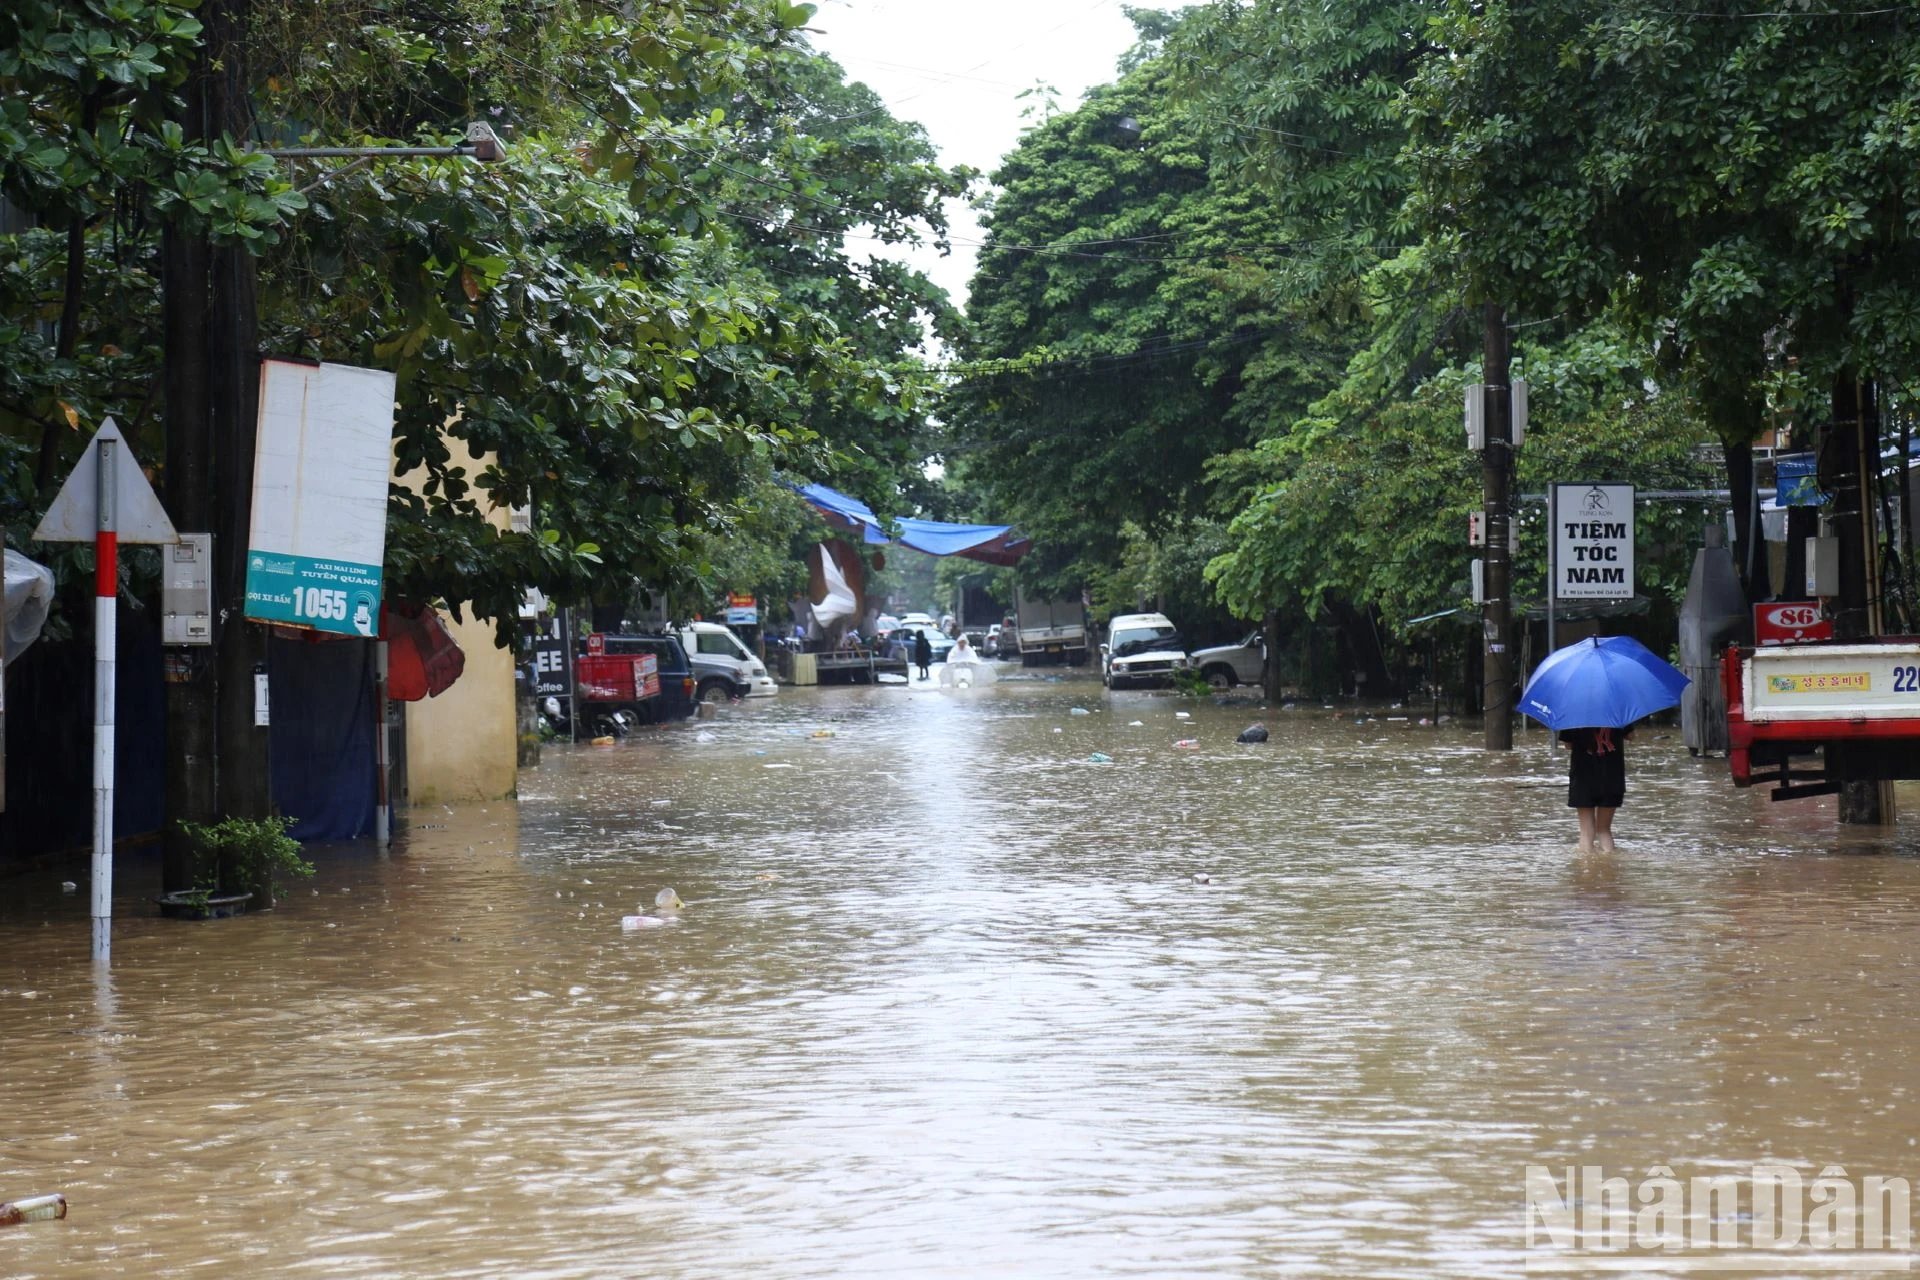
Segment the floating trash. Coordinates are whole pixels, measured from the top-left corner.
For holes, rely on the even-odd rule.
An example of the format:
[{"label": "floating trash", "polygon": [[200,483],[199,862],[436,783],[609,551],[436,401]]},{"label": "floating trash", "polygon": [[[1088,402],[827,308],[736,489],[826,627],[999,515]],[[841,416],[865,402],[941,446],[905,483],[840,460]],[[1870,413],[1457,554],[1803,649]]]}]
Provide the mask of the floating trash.
[{"label": "floating trash", "polygon": [[1209,873],[1201,872],[1195,872],[1192,877],[1195,882],[1201,884],[1208,884],[1212,883],[1212,878]]},{"label": "floating trash", "polygon": [[76,883],[72,881],[63,881],[61,884],[61,890],[63,894],[72,894],[76,892],[78,887]]},{"label": "floating trash", "polygon": [[1130,721],[1128,727],[1144,727],[1144,722],[1140,720]]},{"label": "floating trash", "polygon": [[23,1198],[9,1202],[0,1202],[0,1226],[17,1225],[32,1222],[63,1219],[67,1216],[68,1206],[64,1195],[56,1193]]},{"label": "floating trash", "polygon": [[1197,749],[1200,744],[1196,739],[1189,739],[1177,740],[1173,745],[1177,748],[1182,749]]},{"label": "floating trash", "polygon": [[830,739],[836,736],[833,730],[824,729],[813,732],[810,736],[813,739]]},{"label": "floating trash", "polygon": [[1094,752],[1089,757],[1089,761],[1095,763],[1108,763],[1113,759],[1107,754],[1098,752]]},{"label": "floating trash", "polygon": [[786,762],[780,762],[776,763],[768,763],[763,765],[763,769],[789,769],[795,767],[793,764]]},{"label": "floating trash", "polygon": [[1088,709],[1076,706],[1070,709],[1070,715],[1077,716],[1083,716],[1091,714]]},{"label": "floating trash", "polygon": [[1052,728],[1051,732],[1057,734],[1064,732],[1061,728],[1057,726]]},{"label": "floating trash", "polygon": [[1256,722],[1237,735],[1236,742],[1240,744],[1263,744],[1269,740],[1269,732],[1263,724]]},{"label": "floating trash", "polygon": [[597,747],[604,747],[613,746],[616,740],[614,736],[610,735],[596,737],[591,740],[590,745]]},{"label": "floating trash", "polygon": [[1179,719],[1190,719],[1191,717],[1190,713],[1185,711],[1175,711],[1175,717]]}]

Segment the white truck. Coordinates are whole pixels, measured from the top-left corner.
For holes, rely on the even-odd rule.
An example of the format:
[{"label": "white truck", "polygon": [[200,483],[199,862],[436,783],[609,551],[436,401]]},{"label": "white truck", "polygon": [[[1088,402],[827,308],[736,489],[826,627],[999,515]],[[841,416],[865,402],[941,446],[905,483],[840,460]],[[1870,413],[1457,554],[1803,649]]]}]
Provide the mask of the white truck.
[{"label": "white truck", "polygon": [[1023,666],[1034,666],[1046,662],[1061,662],[1071,665],[1083,665],[1089,658],[1088,630],[1085,607],[1078,598],[1049,599],[1032,596],[1022,587],[1016,590],[1016,610],[1018,651]]},{"label": "white truck", "polygon": [[703,621],[686,624],[678,630],[677,636],[687,653],[697,685],[696,696],[702,701],[725,702],[732,698],[772,697],[778,693],[778,687],[758,658],[724,625]]}]

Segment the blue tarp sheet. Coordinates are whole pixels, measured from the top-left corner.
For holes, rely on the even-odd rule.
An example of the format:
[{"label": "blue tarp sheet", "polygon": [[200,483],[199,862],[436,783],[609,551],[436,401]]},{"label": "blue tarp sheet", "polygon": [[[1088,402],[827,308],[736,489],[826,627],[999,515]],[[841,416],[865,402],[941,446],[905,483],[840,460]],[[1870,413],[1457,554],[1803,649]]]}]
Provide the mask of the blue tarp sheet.
[{"label": "blue tarp sheet", "polygon": [[815,483],[797,488],[802,497],[841,527],[861,531],[865,543],[884,546],[896,543],[936,556],[957,555],[997,565],[1012,565],[1031,548],[1031,542],[1013,532],[1012,526],[944,523],[910,518],[899,519],[900,536],[894,540],[887,536],[878,517],[866,505],[853,498]]}]

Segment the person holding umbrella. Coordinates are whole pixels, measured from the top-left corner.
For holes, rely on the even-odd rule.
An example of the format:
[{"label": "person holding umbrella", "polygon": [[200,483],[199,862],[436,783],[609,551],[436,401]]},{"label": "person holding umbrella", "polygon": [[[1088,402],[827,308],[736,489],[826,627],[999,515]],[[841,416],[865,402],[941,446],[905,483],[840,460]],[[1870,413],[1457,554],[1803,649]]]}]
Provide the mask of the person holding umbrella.
[{"label": "person holding umbrella", "polygon": [[1568,803],[1578,814],[1581,853],[1613,852],[1612,820],[1625,794],[1624,740],[1636,720],[1677,704],[1690,678],[1628,636],[1590,638],[1553,653],[1536,668],[1522,697],[1522,711],[1558,733],[1571,750]]},{"label": "person holding umbrella", "polygon": [[1568,805],[1576,810],[1580,833],[1578,849],[1583,853],[1613,853],[1616,848],[1612,834],[1613,816],[1624,800],[1625,786],[1624,740],[1633,732],[1631,728],[1590,727],[1562,730],[1558,737],[1570,750]]}]

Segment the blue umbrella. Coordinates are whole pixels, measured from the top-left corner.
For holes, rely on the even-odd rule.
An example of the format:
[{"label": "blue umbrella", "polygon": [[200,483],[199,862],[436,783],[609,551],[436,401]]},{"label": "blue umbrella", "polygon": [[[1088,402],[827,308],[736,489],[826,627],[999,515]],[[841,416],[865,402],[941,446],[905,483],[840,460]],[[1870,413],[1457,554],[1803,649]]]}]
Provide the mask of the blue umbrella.
[{"label": "blue umbrella", "polygon": [[1652,713],[1676,705],[1690,678],[1629,636],[1593,637],[1554,652],[1537,667],[1522,697],[1521,710],[1553,730],[1589,727],[1624,727]]}]

